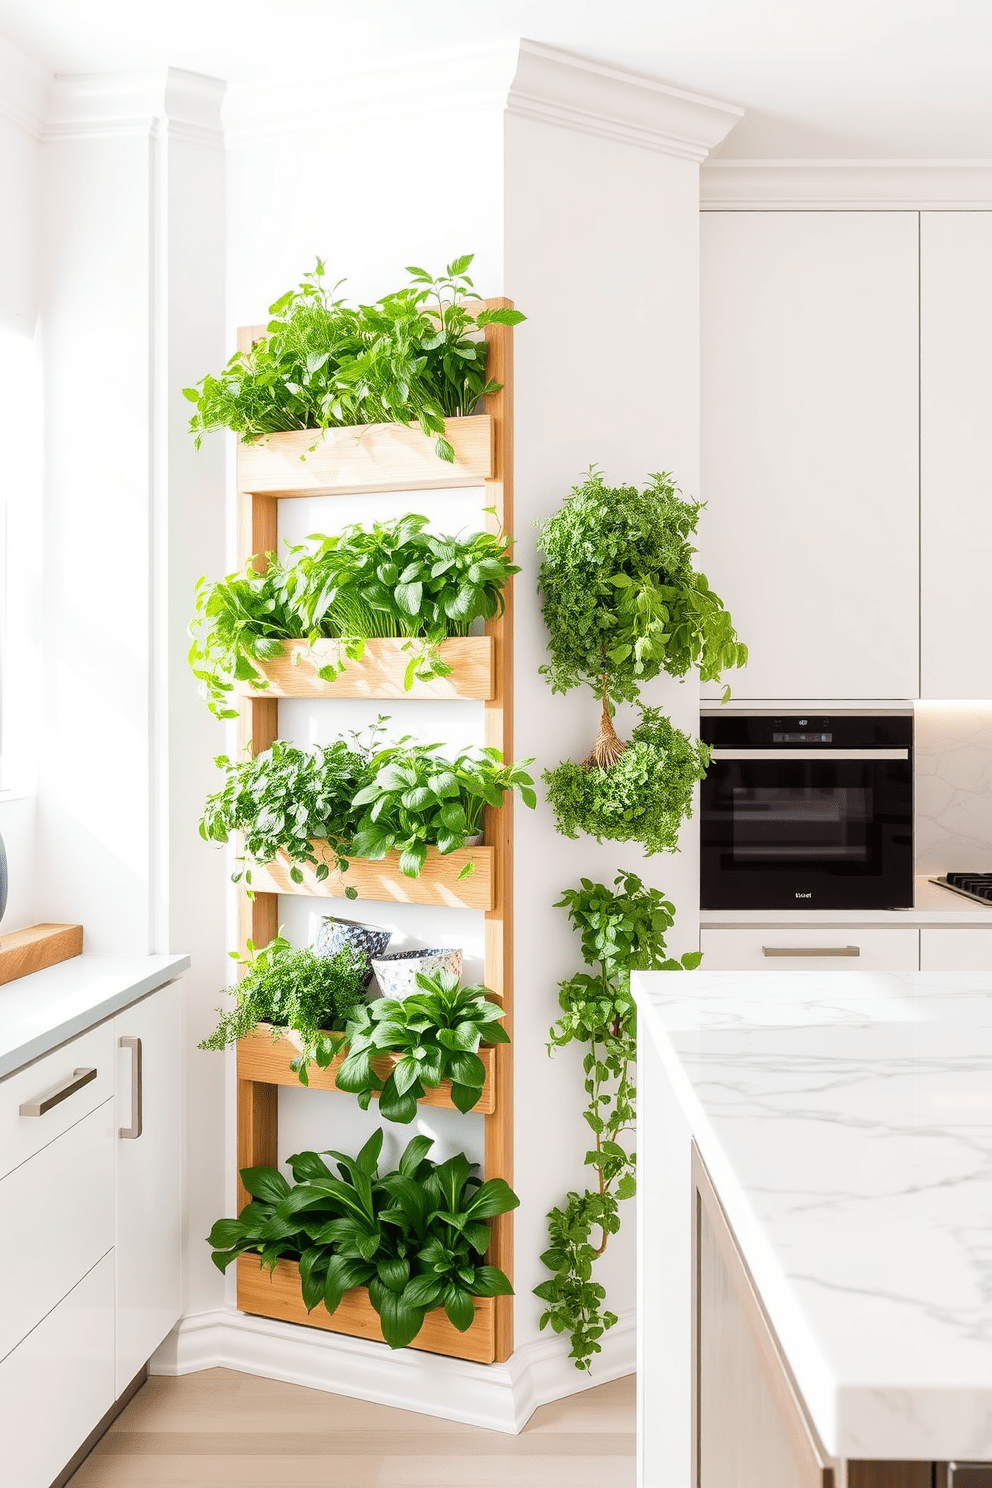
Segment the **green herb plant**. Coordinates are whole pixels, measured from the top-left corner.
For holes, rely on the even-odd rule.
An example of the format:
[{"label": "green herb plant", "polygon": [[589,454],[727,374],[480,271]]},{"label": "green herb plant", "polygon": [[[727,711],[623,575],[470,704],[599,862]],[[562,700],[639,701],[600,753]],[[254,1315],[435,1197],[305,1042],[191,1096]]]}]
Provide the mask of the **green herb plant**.
[{"label": "green herb plant", "polygon": [[[473,1298],[513,1294],[509,1280],[500,1269],[482,1262],[491,1235],[488,1221],[517,1207],[519,1200],[503,1179],[479,1180],[464,1153],[437,1164],[427,1156],[433,1139],[418,1135],[407,1146],[395,1172],[377,1173],[384,1132],[379,1128],[354,1158],[332,1150],[322,1155],[308,1151],[289,1157],[293,1186],[273,1167],[242,1169],[241,1178],[252,1199],[237,1219],[218,1219],[208,1236],[214,1262],[222,1271],[241,1254],[258,1253],[261,1265],[272,1270],[281,1259],[298,1262],[303,1300],[309,1312],[321,1304],[333,1315],[347,1291],[367,1285],[369,1300],[379,1316],[384,1339],[394,1349],[413,1343],[429,1310],[442,1306],[451,1324],[464,1333],[473,1323]],[[322,1159],[330,1155],[337,1163],[337,1177]]]},{"label": "green herb plant", "polygon": [[[481,829],[483,807],[501,808],[506,790],[517,790],[527,807],[537,805],[532,779],[525,768],[531,761],[503,764],[500,752],[492,748],[464,751],[451,761],[441,756],[439,744],[416,744],[406,737],[377,751],[377,734],[389,719],[380,716],[367,744],[356,737],[305,751],[278,739],[269,749],[239,763],[220,755],[214,761],[226,774],[224,785],[207,799],[199,830],[205,840],[223,844],[236,832],[244,833],[245,863],[232,877],[251,886],[251,863],[268,864],[281,852],[289,860],[291,880],[303,883],[303,866],[314,866],[317,881],[325,880],[332,869],[313,844],[328,843],[337,871],[346,872],[351,855],[378,861],[394,850],[400,852],[400,869],[407,877],[419,877],[430,846],[445,855],[460,848]],[[465,878],[475,867],[470,860],[458,875]],[[345,892],[350,899],[358,892],[349,887]]]},{"label": "green herb plant", "polygon": [[640,722],[632,731],[629,743],[613,753],[613,762],[601,767],[592,756],[578,765],[569,759],[544,772],[547,798],[555,814],[557,831],[575,839],[583,831],[601,841],[642,842],[647,856],[664,851],[677,852],[680,824],[692,815],[692,792],[697,781],[703,778],[711,755],[710,747],[678,730],[659,709],[642,707]]},{"label": "green herb plant", "polygon": [[360,857],[378,861],[390,851],[400,851],[400,871],[411,877],[419,876],[430,845],[443,854],[455,851],[481,830],[484,807],[501,808],[506,791],[516,789],[525,805],[532,809],[537,805],[532,778],[525,772],[532,759],[503,765],[501,751],[490,747],[462,752],[450,762],[439,754],[440,744],[415,744],[407,737],[377,753],[368,766],[369,782],[354,796],[354,808],[365,807],[354,834],[353,851]]},{"label": "green herb plant", "polygon": [[[579,1370],[588,1370],[605,1331],[616,1323],[617,1315],[605,1309],[606,1291],[593,1277],[594,1264],[621,1225],[620,1202],[635,1195],[635,1156],[623,1143],[634,1128],[636,1092],[630,1070],[636,1058],[636,1010],[629,986],[632,970],[694,970],[702,958],[696,951],[675,959],[667,955],[665,936],[674,923],[674,907],[659,890],[646,888],[637,874],[619,872],[612,888],[582,878],[579,888],[566,890],[555,907],[566,909],[573,928],[580,933],[583,962],[589,969],[559,983],[561,1017],[549,1032],[549,1052],[576,1043],[585,1046],[583,1069],[587,1105],[582,1114],[595,1139],[584,1160],[595,1172],[595,1187],[568,1193],[563,1207],[553,1208],[547,1216],[550,1246],[540,1259],[553,1276],[534,1289],[546,1306],[539,1325],[571,1336],[571,1358]],[[599,1244],[593,1244],[593,1231],[599,1231]]]},{"label": "green herb plant", "polygon": [[428,518],[412,513],[389,522],[348,526],[335,536],[314,535],[304,544],[290,547],[288,561],[280,562],[269,553],[265,574],[256,573],[253,559],[245,570],[212,582],[198,580],[188,660],[211,710],[220,718],[238,716],[229,699],[236,681],[264,691],[269,684],[256,665],[281,655],[286,640],[338,639],[338,657],[318,669],[323,680],[333,680],[351,660],[360,659],[369,638],[406,637],[411,642],[404,686],[451,673],[438,651],[442,640],[468,634],[473,623],[498,617],[504,609],[503,587],[518,569],[509,559],[510,540],[504,535],[481,532],[444,536],[426,532]]},{"label": "green herb plant", "polygon": [[[347,1026],[348,1053],[336,1076],[337,1088],[356,1094],[361,1107],[366,1110],[374,1092],[379,1091],[379,1111],[385,1120],[407,1124],[416,1116],[418,1100],[446,1079],[450,1080],[452,1100],[457,1109],[465,1113],[477,1105],[485,1081],[485,1066],[478,1053],[481,1044],[509,1043],[509,1037],[499,1022],[505,1015],[485,986],[460,987],[457,975],[442,971],[431,976],[417,975],[418,991],[403,999],[380,999],[357,1008]],[[373,1062],[384,1053],[400,1054],[400,1058],[385,1081],[377,1074]]]},{"label": "green herb plant", "polygon": [[748,649],[738,638],[728,610],[693,565],[694,550],[688,539],[695,533],[702,504],[684,501],[668,473],[652,475],[643,491],[631,486],[608,487],[599,471],[592,466],[555,515],[543,523],[538,546],[544,553],[538,580],[549,637],[550,661],[541,668],[555,691],[564,692],[585,682],[598,691],[604,676],[610,696],[619,701],[636,701],[642,684],[664,672],[679,678],[698,666],[702,682],[718,680],[724,670],[745,665]]},{"label": "green herb plant", "polygon": [[370,305],[351,305],[334,295],[342,282],[328,288],[321,259],[299,285],[272,303],[266,336],[247,351],[236,353],[219,375],[209,374],[183,394],[196,406],[189,423],[198,447],[204,432],[225,427],[248,439],[275,432],[377,423],[418,423],[425,434],[435,436],[438,457],[452,462],[455,453],[445,434],[445,418],[471,414],[482,397],[498,392],[500,384],[486,378],[487,347],[481,333],[488,324],[516,325],[526,318],[520,311],[499,307],[470,314],[463,302],[475,292],[467,273],[474,255],[457,257],[437,279],[417,265],[407,269],[411,282]]},{"label": "green herb plant", "polygon": [[246,958],[230,953],[246,971],[241,980],[226,992],[236,1000],[233,1009],[217,1009],[220,1016],[216,1030],[197,1047],[204,1050],[220,1050],[251,1034],[262,1023],[270,1024],[274,1042],[288,1029],[296,1035],[302,1052],[289,1063],[304,1085],[309,1084],[307,1070],[312,1062],[325,1069],[344,1044],[346,1027],[366,1005],[364,984],[365,960],[347,943],[332,958],[319,957],[310,947],[298,948],[279,935],[258,951],[249,940]]}]

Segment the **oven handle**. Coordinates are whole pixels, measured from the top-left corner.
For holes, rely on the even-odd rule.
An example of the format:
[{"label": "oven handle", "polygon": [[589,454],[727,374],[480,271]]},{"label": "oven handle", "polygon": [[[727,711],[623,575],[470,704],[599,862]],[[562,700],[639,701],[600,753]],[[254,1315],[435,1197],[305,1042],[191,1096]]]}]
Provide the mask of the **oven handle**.
[{"label": "oven handle", "polygon": [[740,749],[715,747],[712,751],[712,759],[717,760],[748,760],[752,761],[779,760],[809,761],[820,760],[856,760],[868,762],[879,760],[909,760],[909,748],[864,750],[839,748],[805,749]]}]

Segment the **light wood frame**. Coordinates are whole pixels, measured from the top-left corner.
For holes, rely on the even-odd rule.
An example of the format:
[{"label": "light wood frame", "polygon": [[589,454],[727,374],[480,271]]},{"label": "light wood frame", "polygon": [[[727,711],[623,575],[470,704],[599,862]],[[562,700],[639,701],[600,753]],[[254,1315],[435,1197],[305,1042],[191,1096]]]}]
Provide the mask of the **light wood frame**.
[{"label": "light wood frame", "polygon": [[[484,488],[488,531],[513,533],[513,404],[512,328],[491,324],[484,329],[488,348],[487,376],[503,386],[484,401],[484,414],[448,421],[446,432],[457,453],[453,467],[437,458],[433,442],[416,429],[393,425],[277,435],[238,447],[238,543],[240,560],[263,572],[278,543],[278,499],[284,497],[426,490],[472,486]],[[484,810],[484,846],[438,860],[457,872],[438,898],[415,898],[413,902],[471,904],[485,910],[485,980],[505,1009],[503,1025],[512,1037],[512,793],[508,791],[501,810]],[[278,1163],[278,1085],[239,1060],[237,1168]],[[485,743],[512,758],[512,579],[504,592],[505,612],[485,625],[492,655],[485,700]],[[513,1351],[513,1297],[484,1300],[467,1335],[441,1330],[435,1351],[482,1362],[504,1362]],[[254,896],[239,895],[239,942],[265,946],[278,932],[278,892],[335,894],[331,879],[295,886],[274,867],[252,871]],[[512,1187],[512,1043],[492,1049],[493,1109],[484,1114],[486,1177],[503,1177]],[[278,735],[278,696],[255,693],[240,700],[239,743],[253,754],[268,748]],[[494,1219],[487,1260],[513,1278],[513,1217],[509,1214]],[[272,1291],[260,1293],[257,1280],[238,1269],[238,1305],[244,1310],[275,1317]],[[325,1323],[331,1330],[369,1337],[358,1293],[354,1311],[343,1307]],[[366,870],[383,871],[383,865],[354,863],[351,872],[370,898],[394,899],[395,880],[376,892]],[[264,326],[240,328],[237,349],[245,351],[266,332]],[[476,871],[458,884],[456,857],[474,857]],[[513,307],[511,301],[501,298],[478,303],[472,309]],[[404,880],[399,888],[411,894],[419,880]],[[249,1200],[239,1180],[239,1207]],[[397,695],[370,691],[359,696]]]}]

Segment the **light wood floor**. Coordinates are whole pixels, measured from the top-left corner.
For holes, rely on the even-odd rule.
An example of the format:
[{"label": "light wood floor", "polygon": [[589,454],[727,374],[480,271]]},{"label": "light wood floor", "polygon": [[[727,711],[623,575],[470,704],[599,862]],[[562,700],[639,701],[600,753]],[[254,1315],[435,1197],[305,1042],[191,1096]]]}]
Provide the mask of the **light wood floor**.
[{"label": "light wood floor", "polygon": [[151,1377],[72,1478],[69,1488],[141,1488],[151,1484],[174,1488],[386,1488],[631,1488],[635,1480],[634,1377],[599,1386],[537,1410],[522,1434],[515,1437],[221,1369],[175,1378]]}]

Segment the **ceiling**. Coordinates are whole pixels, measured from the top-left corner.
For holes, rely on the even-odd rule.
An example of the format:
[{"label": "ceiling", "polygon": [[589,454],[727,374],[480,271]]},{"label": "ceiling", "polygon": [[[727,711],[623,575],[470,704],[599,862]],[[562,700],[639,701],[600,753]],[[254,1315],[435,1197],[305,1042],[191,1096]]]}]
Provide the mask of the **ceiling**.
[{"label": "ceiling", "polygon": [[0,0],[0,33],[59,73],[128,70],[171,65],[237,82],[361,71],[392,59],[464,49],[521,35],[741,105],[748,111],[719,152],[724,157],[761,158],[992,159],[992,0],[490,0],[484,5],[458,0],[26,0]]}]

